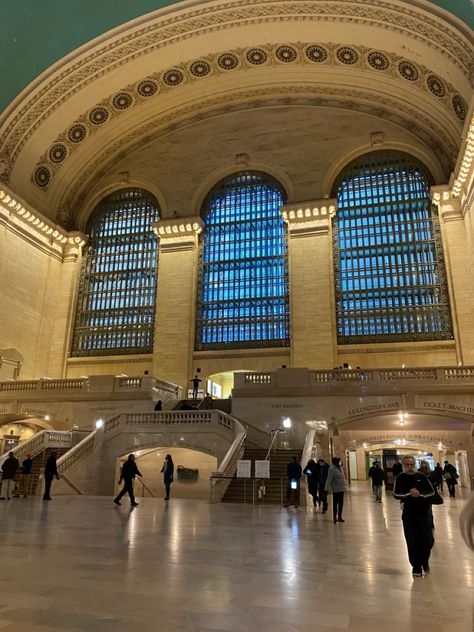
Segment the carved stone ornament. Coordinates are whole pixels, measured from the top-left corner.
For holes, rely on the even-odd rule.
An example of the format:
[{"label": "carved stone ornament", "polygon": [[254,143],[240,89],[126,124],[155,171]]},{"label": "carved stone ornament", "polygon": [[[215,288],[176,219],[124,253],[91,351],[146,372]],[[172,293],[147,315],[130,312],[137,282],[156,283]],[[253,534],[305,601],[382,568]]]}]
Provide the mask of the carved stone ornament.
[{"label": "carved stone ornament", "polygon": [[[358,71],[374,72],[386,71],[392,67],[399,71],[391,77],[400,77],[416,85],[417,89],[424,89],[417,81],[421,75],[425,76],[429,91],[438,101],[448,94],[452,96],[451,100],[443,98],[443,106],[461,122],[466,110],[465,102],[454,90],[451,85],[446,83],[431,71],[410,61],[382,51],[371,50],[367,51],[360,47],[337,45],[328,43],[320,44],[290,43],[273,47],[268,45],[244,49],[239,49],[185,63],[182,68],[171,68],[160,75],[146,78],[136,84],[133,97],[126,89],[121,90],[96,106],[57,138],[47,153],[39,158],[32,180],[39,188],[45,191],[61,164],[82,142],[108,122],[111,106],[115,111],[114,116],[120,116],[121,112],[152,98],[158,98],[167,91],[188,82],[201,80],[206,77],[240,70],[249,65],[260,67],[267,65],[270,58],[276,63],[288,64],[297,63],[329,63],[336,66],[357,66]],[[61,159],[53,160],[54,149],[60,146],[63,138],[70,143]],[[345,107],[353,107],[353,100],[346,102]],[[382,108],[379,115],[385,117],[388,113]],[[48,179],[44,167],[50,172]],[[365,64],[360,64],[361,60],[365,60]],[[414,120],[419,119],[416,114]]]},{"label": "carved stone ornament", "polygon": [[[472,49],[467,35],[428,9],[407,2],[401,3],[395,0],[361,0],[357,2],[330,0],[317,0],[302,2],[291,0],[223,0],[213,3],[201,1],[182,7],[177,3],[174,10],[158,11],[145,16],[134,28],[127,24],[101,39],[100,43],[83,53],[72,53],[59,72],[48,74],[41,85],[29,87],[13,105],[16,109],[13,116],[0,120],[0,154],[6,154],[13,165],[25,144],[42,123],[79,91],[96,81],[141,56],[188,39],[196,34],[203,36],[217,30],[231,29],[242,23],[264,27],[265,23],[278,23],[284,21],[320,21],[349,24],[392,32],[430,46],[435,53],[445,58],[462,72],[466,78],[472,79]],[[150,96],[156,92],[152,83],[141,83],[137,91],[143,97]],[[221,60],[224,69],[233,67],[235,60],[226,57]],[[129,99],[120,101],[125,105]]]}]

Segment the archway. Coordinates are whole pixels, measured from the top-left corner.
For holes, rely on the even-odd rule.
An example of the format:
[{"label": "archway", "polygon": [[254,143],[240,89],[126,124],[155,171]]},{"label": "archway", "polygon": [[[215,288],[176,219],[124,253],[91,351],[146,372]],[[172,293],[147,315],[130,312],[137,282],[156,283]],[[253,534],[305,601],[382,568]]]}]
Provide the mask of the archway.
[{"label": "archway", "polygon": [[[206,452],[178,446],[162,446],[134,451],[137,466],[143,476],[143,480],[135,483],[135,497],[150,497],[163,498],[164,494],[163,476],[161,470],[166,455],[171,454],[174,465],[174,478],[171,490],[171,498],[189,498],[203,500],[209,500],[209,476],[218,469],[217,456]],[[117,457],[116,465],[116,482],[120,477],[120,468],[128,457],[128,453]],[[117,484],[116,492],[120,489]]]}]

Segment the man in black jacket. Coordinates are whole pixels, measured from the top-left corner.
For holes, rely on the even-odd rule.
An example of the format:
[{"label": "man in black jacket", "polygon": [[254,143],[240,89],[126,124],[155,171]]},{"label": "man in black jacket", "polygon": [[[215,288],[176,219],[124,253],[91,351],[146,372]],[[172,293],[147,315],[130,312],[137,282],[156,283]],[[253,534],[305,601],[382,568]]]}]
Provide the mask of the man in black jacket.
[{"label": "man in black jacket", "polygon": [[288,483],[287,490],[287,498],[285,506],[289,506],[293,503],[295,507],[299,507],[300,487],[300,481],[302,474],[302,470],[301,466],[298,462],[296,456],[294,456],[289,464],[288,463],[287,470]]},{"label": "man in black jacket", "polygon": [[52,481],[55,476],[57,480],[59,480],[59,476],[57,468],[57,454],[54,450],[46,461],[44,473],[45,483],[45,489],[43,497],[43,501],[48,501],[52,500],[50,493]]},{"label": "man in black jacket", "polygon": [[13,452],[9,452],[7,459],[3,462],[2,471],[2,490],[1,499],[5,499],[10,500],[15,486],[15,475],[19,467],[19,460],[15,457]]},{"label": "man in black jacket", "polygon": [[135,500],[133,488],[133,481],[136,475],[137,476],[141,477],[142,475],[138,469],[135,460],[135,454],[130,454],[127,461],[122,466],[119,484],[124,483],[122,490],[114,500],[114,504],[120,505],[120,499],[128,492],[131,502],[131,506],[135,507],[139,505]]},{"label": "man in black jacket", "polygon": [[373,493],[375,498],[375,502],[382,502],[382,488],[385,478],[385,472],[380,466],[379,462],[375,461],[372,466],[369,470],[369,476],[372,480],[372,485]]},{"label": "man in black jacket", "polygon": [[394,497],[400,500],[403,505],[402,519],[409,559],[412,566],[412,573],[414,577],[422,576],[423,572],[430,573],[429,561],[430,553],[434,543],[431,510],[431,500],[435,493],[432,485],[427,476],[416,471],[415,458],[406,455],[403,460],[405,471],[397,476],[393,493]]}]

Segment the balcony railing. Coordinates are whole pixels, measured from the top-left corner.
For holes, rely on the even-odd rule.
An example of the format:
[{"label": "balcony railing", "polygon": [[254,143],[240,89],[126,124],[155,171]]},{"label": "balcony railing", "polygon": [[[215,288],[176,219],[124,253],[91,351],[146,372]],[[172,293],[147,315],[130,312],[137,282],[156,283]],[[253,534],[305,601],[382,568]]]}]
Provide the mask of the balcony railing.
[{"label": "balcony railing", "polygon": [[[322,383],[330,384],[341,383],[352,383],[367,382],[372,383],[402,381],[418,382],[427,381],[438,384],[469,383],[474,384],[474,366],[463,366],[462,367],[412,368],[358,369],[332,369],[307,371],[299,386],[304,387],[316,386]],[[262,372],[236,373],[234,387],[240,389],[270,387],[276,388],[295,387],[295,379],[285,380],[285,374],[290,375],[293,369],[282,369],[277,372]]]}]

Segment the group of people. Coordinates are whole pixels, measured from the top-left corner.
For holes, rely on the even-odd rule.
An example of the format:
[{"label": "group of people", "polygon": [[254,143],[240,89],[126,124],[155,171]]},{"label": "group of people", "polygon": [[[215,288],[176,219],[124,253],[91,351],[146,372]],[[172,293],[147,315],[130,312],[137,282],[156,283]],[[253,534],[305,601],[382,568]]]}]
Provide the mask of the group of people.
[{"label": "group of people", "polygon": [[[0,500],[11,500],[15,492],[17,482],[16,478],[20,467],[19,461],[11,450],[2,465],[2,483]],[[22,496],[26,498],[31,492],[32,486],[32,472],[33,462],[32,455],[28,453],[22,463],[20,476],[16,493],[18,497]],[[54,477],[59,478],[56,461],[57,457],[57,453],[53,451],[46,461],[44,471],[45,488],[43,498],[44,501],[51,501],[50,493],[52,481]]]},{"label": "group of people", "polygon": [[307,475],[308,490],[313,499],[313,506],[321,508],[324,515],[328,509],[328,493],[332,491],[333,503],[333,523],[345,522],[342,517],[344,502],[344,493],[347,488],[347,482],[342,467],[342,460],[338,457],[333,457],[330,465],[321,457],[317,462],[311,458],[303,471],[297,460],[297,457],[293,457],[287,468],[288,481],[286,507],[293,505],[299,507],[300,482],[302,474]]},{"label": "group of people", "polygon": [[[121,505],[121,500],[124,495],[128,493],[132,507],[138,507],[134,494],[133,481],[138,475],[141,479],[142,475],[137,466],[135,460],[135,456],[132,452],[122,466],[120,476],[119,485],[123,483],[123,487],[114,500],[115,505]],[[174,465],[171,454],[167,454],[161,470],[163,474],[166,495],[163,500],[169,501],[170,497],[171,486],[174,476]]]}]

